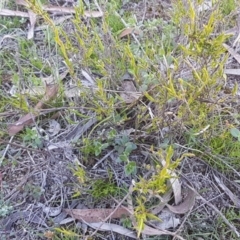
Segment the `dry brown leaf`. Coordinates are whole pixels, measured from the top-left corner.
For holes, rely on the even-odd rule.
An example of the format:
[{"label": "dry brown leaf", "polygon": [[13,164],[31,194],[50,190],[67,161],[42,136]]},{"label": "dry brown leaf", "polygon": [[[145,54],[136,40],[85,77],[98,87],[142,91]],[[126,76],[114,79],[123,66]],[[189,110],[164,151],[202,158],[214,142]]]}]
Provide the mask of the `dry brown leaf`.
[{"label": "dry brown leaf", "polygon": [[24,127],[32,123],[33,123],[34,119],[38,116],[40,112],[38,111],[41,110],[43,108],[46,103],[55,97],[58,91],[58,87],[55,83],[54,85],[47,85],[46,88],[46,92],[44,96],[37,104],[34,108],[34,113],[29,113],[19,119],[16,123],[9,125],[8,130],[9,135],[12,136],[16,134],[21,131]]},{"label": "dry brown leaf", "polygon": [[240,55],[232,48],[226,44],[223,44],[223,45],[228,51],[237,61],[240,65]]},{"label": "dry brown leaf", "polygon": [[[44,104],[52,100],[57,95],[58,91],[58,85],[56,84],[50,84],[52,85],[47,85],[46,88],[46,92],[42,100],[40,101]],[[36,105],[35,109],[37,107]]]},{"label": "dry brown leaf", "polygon": [[136,34],[140,34],[140,31],[139,30],[134,28],[135,27],[130,27],[132,28],[127,28],[122,31],[119,35],[119,38],[122,38],[128,35],[133,33]]},{"label": "dry brown leaf", "polygon": [[12,124],[11,123],[8,127],[8,132],[10,136],[12,136],[16,134],[22,130],[23,130],[24,127],[31,124],[35,118],[38,114],[36,113],[37,114],[28,113],[28,114],[20,118],[16,123]]},{"label": "dry brown leaf", "polygon": [[128,104],[130,104],[136,101],[141,95],[141,93],[136,91],[136,87],[134,85],[133,81],[129,80],[126,80],[122,81],[122,84],[123,92],[120,93],[121,98]]},{"label": "dry brown leaf", "polygon": [[46,87],[46,91],[44,96],[37,104],[34,108],[34,110],[39,110],[43,108],[46,103],[53,99],[56,95],[58,91],[58,86],[57,84],[53,84],[51,85],[47,85]]},{"label": "dry brown leaf", "polygon": [[88,223],[92,223],[101,222],[111,214],[111,218],[121,218],[123,215],[128,216],[131,214],[124,208],[121,207],[117,209],[65,209],[65,213],[66,211],[70,216],[74,218]]},{"label": "dry brown leaf", "polygon": [[194,191],[190,189],[188,189],[188,192],[187,196],[181,204],[176,206],[172,206],[168,204],[166,204],[166,205],[170,211],[174,212],[172,213],[180,214],[184,214],[190,210],[194,205],[195,201],[195,195],[196,195]]}]

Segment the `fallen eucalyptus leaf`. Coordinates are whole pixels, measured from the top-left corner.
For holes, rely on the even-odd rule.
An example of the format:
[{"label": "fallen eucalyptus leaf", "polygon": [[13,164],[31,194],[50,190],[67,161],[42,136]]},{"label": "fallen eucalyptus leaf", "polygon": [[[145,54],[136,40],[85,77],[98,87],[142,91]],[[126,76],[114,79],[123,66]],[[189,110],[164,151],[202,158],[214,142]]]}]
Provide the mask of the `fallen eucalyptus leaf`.
[{"label": "fallen eucalyptus leaf", "polygon": [[182,203],[176,206],[172,206],[168,204],[166,204],[166,205],[170,211],[174,212],[172,213],[180,214],[184,214],[190,210],[194,205],[195,201],[195,192],[193,190],[189,189],[188,188],[188,192],[187,196]]},{"label": "fallen eucalyptus leaf", "polygon": [[111,214],[111,219],[117,218],[121,218],[123,215],[128,216],[131,214],[124,208],[121,207],[117,209],[64,209],[64,211],[74,218],[88,223],[92,223],[101,222]]}]

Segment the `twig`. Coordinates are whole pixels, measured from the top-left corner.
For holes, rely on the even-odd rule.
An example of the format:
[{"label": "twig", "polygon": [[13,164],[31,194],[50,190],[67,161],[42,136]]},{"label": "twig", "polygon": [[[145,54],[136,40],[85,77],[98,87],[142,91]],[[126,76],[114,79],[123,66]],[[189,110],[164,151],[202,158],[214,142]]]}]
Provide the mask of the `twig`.
[{"label": "twig", "polygon": [[[13,143],[10,142],[12,138],[11,138],[9,142],[8,141],[0,140],[0,144],[8,144],[6,150],[5,150],[6,152],[7,148],[9,148],[10,145],[20,148],[30,151],[38,152],[39,153],[44,153],[42,152],[46,153],[47,152],[43,149],[44,150],[39,150],[32,148],[25,147],[19,144]],[[2,157],[0,161],[0,165],[1,167],[1,163]],[[4,159],[4,154],[3,157]],[[14,137],[13,135],[12,137]]]},{"label": "twig", "polygon": [[232,231],[236,234],[237,237],[240,237],[240,234],[235,227],[236,226],[233,226],[221,212],[222,211],[220,211],[212,204],[208,201],[203,198],[195,189],[188,185],[189,188],[196,193],[201,200],[210,207],[220,216],[221,216],[222,220],[227,224],[225,225],[228,225]]},{"label": "twig", "polygon": [[101,159],[92,167],[93,170],[96,169],[99,164],[100,164],[111,155],[114,151],[115,150],[112,150],[108,153]]},{"label": "twig", "polygon": [[[9,141],[5,150],[3,154],[2,155],[1,159],[0,160],[0,166],[1,166],[4,159],[6,155],[12,141],[14,137],[13,135],[10,139],[10,141]],[[0,142],[2,142],[1,140]]]}]

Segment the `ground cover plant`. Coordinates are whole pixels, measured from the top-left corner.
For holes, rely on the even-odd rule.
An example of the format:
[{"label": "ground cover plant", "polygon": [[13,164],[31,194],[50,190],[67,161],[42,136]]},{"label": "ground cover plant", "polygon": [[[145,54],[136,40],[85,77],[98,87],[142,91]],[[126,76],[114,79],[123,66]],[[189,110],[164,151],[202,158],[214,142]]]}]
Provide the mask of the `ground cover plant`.
[{"label": "ground cover plant", "polygon": [[16,0],[2,3],[0,13],[1,17],[0,48],[1,145],[0,150],[0,232],[3,239],[240,239],[239,209],[240,205],[239,180],[239,151],[240,147],[238,70],[240,62],[238,21],[239,5],[238,1],[184,1],[180,0],[124,1],[119,0],[69,1]]}]

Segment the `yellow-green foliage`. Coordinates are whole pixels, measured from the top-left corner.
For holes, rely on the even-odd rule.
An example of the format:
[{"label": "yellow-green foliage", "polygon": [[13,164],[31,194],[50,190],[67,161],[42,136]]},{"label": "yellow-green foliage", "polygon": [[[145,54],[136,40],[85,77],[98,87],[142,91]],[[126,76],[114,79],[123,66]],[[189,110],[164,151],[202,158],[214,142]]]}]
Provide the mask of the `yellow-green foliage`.
[{"label": "yellow-green foliage", "polygon": [[178,165],[184,157],[189,156],[195,156],[192,154],[182,154],[182,156],[174,161],[173,160],[174,149],[173,149],[172,145],[165,150],[167,151],[160,150],[156,151],[152,148],[152,157],[156,162],[156,166],[153,166],[155,170],[152,175],[149,179],[141,178],[135,185],[134,190],[138,194],[136,207],[134,210],[134,215],[137,221],[137,225],[138,235],[144,228],[144,223],[148,219],[159,219],[150,213],[146,207],[148,202],[150,202],[151,198],[155,196],[160,196],[165,193],[169,190],[168,179],[174,178],[173,171]]},{"label": "yellow-green foliage", "polygon": [[175,7],[174,20],[175,24],[181,26],[184,43],[179,45],[179,57],[175,58],[174,67],[176,72],[185,66],[185,71],[189,71],[191,72],[190,76],[183,78],[181,76],[177,79],[173,77],[173,71],[168,72],[168,81],[166,81],[165,87],[170,98],[174,98],[183,102],[179,110],[178,115],[185,123],[197,127],[206,124],[208,114],[214,111],[215,105],[208,103],[214,99],[220,91],[224,81],[223,74],[224,65],[226,61],[226,51],[223,46],[223,44],[228,37],[223,34],[214,35],[221,20],[221,13],[217,7],[213,10],[207,20],[201,20],[201,13],[196,10],[200,6],[194,1],[188,1],[188,4],[185,4],[181,1],[177,1]]},{"label": "yellow-green foliage", "polygon": [[106,21],[109,27],[113,33],[119,33],[119,31],[123,30],[125,27],[123,23],[122,23],[120,18],[114,14],[110,14],[106,17]]},{"label": "yellow-green foliage", "polygon": [[62,239],[67,240],[74,240],[78,238],[78,239],[82,237],[81,235],[76,232],[76,230],[74,231],[70,229],[57,227],[57,228],[53,229],[55,230],[54,236],[53,234],[53,239],[58,240]]},{"label": "yellow-green foliage", "polygon": [[220,3],[220,9],[224,16],[228,15],[229,14],[236,9],[237,4],[237,0],[221,0]]},{"label": "yellow-green foliage", "polygon": [[213,154],[219,154],[226,157],[237,158],[239,158],[240,156],[240,143],[238,140],[234,139],[232,135],[230,134],[229,130],[225,130],[227,131],[224,131],[219,135],[211,138],[210,140],[209,147],[210,147]]},{"label": "yellow-green foliage", "polygon": [[100,179],[93,182],[95,183],[92,184],[92,188],[90,192],[93,197],[97,200],[100,200],[111,196],[115,196],[119,191],[117,185],[109,181]]},{"label": "yellow-green foliage", "polygon": [[137,198],[137,205],[134,210],[134,215],[137,223],[136,228],[138,232],[138,237],[140,236],[141,232],[144,228],[145,222],[148,220],[154,220],[161,221],[160,219],[153,214],[149,212],[146,208],[147,199],[142,194],[141,196]]}]

